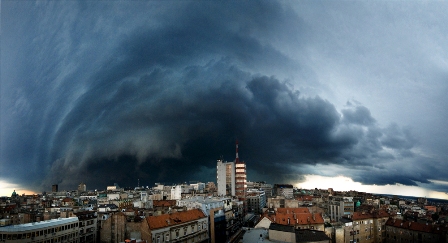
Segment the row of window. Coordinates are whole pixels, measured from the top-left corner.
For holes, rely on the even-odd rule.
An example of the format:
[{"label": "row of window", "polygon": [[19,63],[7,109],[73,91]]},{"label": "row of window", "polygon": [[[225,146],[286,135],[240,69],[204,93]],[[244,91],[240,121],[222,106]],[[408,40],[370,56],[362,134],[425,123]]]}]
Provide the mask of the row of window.
[{"label": "row of window", "polygon": [[[207,238],[208,237],[204,234],[199,234],[198,236],[190,239],[192,243],[196,242],[196,238],[197,238],[197,242],[201,242],[200,241]],[[156,240],[155,242],[153,238],[153,242],[160,243],[162,243],[162,240],[160,236],[157,236]],[[170,241],[168,236],[167,234],[165,241],[168,242]]]},{"label": "row of window", "polygon": [[0,239],[4,239],[11,236],[11,235],[15,235],[16,239],[22,239],[33,238],[38,236],[42,236],[59,232],[60,231],[70,230],[70,229],[78,227],[78,223],[72,223],[74,224],[62,225],[64,226],[59,226],[52,228],[45,229],[31,232],[21,233],[0,234]]},{"label": "row of window", "polygon": [[[170,230],[175,232],[174,237],[177,238],[186,236],[188,232],[188,228],[192,229],[191,230],[191,233],[196,233],[195,227],[196,229],[196,224],[191,224],[190,226],[186,226],[178,228],[173,230],[174,229]],[[200,231],[207,228],[207,223],[203,222],[204,223],[199,222],[197,225],[197,231]],[[168,241],[169,241],[170,237],[170,233],[167,232],[165,235],[165,240]],[[163,238],[163,232],[162,234],[156,235],[157,240],[158,239]],[[182,228],[183,230],[181,234],[181,230]],[[181,235],[183,232],[183,235],[181,236]]]},{"label": "row of window", "polygon": [[[51,243],[56,242],[66,242],[72,240],[73,238],[77,238],[78,234],[77,232],[73,232],[75,233],[70,233],[65,235],[54,237],[53,236],[54,233],[47,235],[48,234],[43,235],[39,235],[44,236],[50,238],[52,239],[41,239],[37,242],[50,242],[51,240]],[[32,235],[32,234],[27,233],[25,234],[0,234],[1,240],[20,240],[29,239],[29,238],[33,239],[36,237],[40,237],[36,234]]]}]

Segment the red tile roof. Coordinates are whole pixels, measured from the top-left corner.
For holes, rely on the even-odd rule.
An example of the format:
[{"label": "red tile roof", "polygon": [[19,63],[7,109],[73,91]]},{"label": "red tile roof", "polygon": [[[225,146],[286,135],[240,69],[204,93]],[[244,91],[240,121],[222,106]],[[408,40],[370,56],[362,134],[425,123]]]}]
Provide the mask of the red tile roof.
[{"label": "red tile roof", "polygon": [[443,232],[446,231],[446,228],[441,226],[434,225],[415,222],[406,221],[397,219],[392,219],[391,217],[386,223],[387,227],[388,226],[415,231],[438,234]]},{"label": "red tile roof", "polygon": [[173,213],[169,214],[164,214],[157,216],[150,216],[146,218],[148,225],[150,229],[155,229],[167,227],[175,225],[181,224],[199,219],[207,217],[200,209],[195,209],[191,210]]},{"label": "red tile roof", "polygon": [[320,224],[324,224],[324,220],[321,214],[315,213],[298,213],[294,215],[295,214],[289,213],[291,214],[281,213],[277,213],[274,215],[265,215],[265,217],[269,219],[271,222],[284,225],[288,225],[288,218],[289,220],[289,224],[292,225],[307,225]]},{"label": "red tile roof", "polygon": [[153,207],[172,207],[176,205],[176,200],[153,200]]},{"label": "red tile roof", "polygon": [[294,213],[298,214],[299,213],[310,213],[309,209],[305,207],[301,207],[299,208],[279,208],[277,209],[277,213],[293,214]]},{"label": "red tile roof", "polygon": [[306,196],[301,196],[295,198],[299,201],[312,201],[314,197],[309,195],[304,195]]},{"label": "red tile roof", "polygon": [[378,210],[371,212],[367,211],[359,212],[354,212],[351,218],[356,221],[357,220],[369,219],[378,218],[389,217],[390,215],[390,214],[383,210]]}]

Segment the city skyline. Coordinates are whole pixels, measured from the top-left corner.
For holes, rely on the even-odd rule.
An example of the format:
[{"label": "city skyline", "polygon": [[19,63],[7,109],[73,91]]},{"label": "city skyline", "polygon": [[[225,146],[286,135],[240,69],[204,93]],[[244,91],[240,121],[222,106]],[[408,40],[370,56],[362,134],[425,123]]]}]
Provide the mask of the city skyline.
[{"label": "city skyline", "polygon": [[448,114],[444,104],[448,104],[446,75],[448,70],[446,13],[448,2],[368,2],[296,1],[199,2],[187,1],[165,3],[157,1],[107,2],[65,1],[2,1],[1,38],[0,188],[35,192],[48,191],[52,184],[58,184],[63,188],[73,188],[82,181],[92,188],[104,188],[114,182],[122,184],[138,180],[149,185],[159,181],[176,182],[192,180],[216,181],[216,159],[235,160],[235,139],[239,140],[239,157],[246,163],[248,180],[316,187],[348,188],[381,191],[387,194],[413,193],[447,199],[448,181],[445,170],[448,165],[448,130],[445,126]]}]

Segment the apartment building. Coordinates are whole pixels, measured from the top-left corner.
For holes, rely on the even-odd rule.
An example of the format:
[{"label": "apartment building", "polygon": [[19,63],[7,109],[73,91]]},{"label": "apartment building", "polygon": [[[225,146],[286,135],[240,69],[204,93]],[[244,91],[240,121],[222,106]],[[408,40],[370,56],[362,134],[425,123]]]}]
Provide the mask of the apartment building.
[{"label": "apartment building", "polygon": [[293,197],[293,186],[289,184],[274,184],[273,191],[273,196],[282,196],[286,198],[287,199],[292,199]]},{"label": "apartment building", "polygon": [[308,229],[315,230],[324,231],[324,220],[321,214],[317,213],[310,213],[309,208],[278,208],[276,212],[272,214],[264,214],[271,222],[276,224],[293,226],[297,229]]},{"label": "apartment building", "polygon": [[331,221],[337,221],[342,217],[346,217],[352,214],[355,210],[354,211],[354,206],[353,197],[333,197],[333,198],[328,204],[328,208],[327,212],[330,217]]},{"label": "apartment building", "polygon": [[0,241],[5,243],[22,242],[26,243],[30,242],[43,243],[49,243],[51,242],[56,243],[60,242],[77,243],[79,242],[79,221],[77,217],[71,217],[69,218],[62,218],[43,221],[23,224],[0,227]]},{"label": "apartment building", "polygon": [[337,236],[337,238],[342,239],[344,243],[363,242],[369,243],[384,242],[386,229],[385,225],[390,216],[388,213],[382,210],[377,211],[364,212],[355,212],[351,215],[345,216],[340,219],[344,226],[343,231],[338,232],[344,234],[341,236]]},{"label": "apartment building", "polygon": [[257,214],[261,214],[263,211],[263,209],[266,205],[266,195],[264,191],[255,189],[252,189],[247,191],[246,197],[246,201],[248,209],[248,212],[252,212]]},{"label": "apartment building", "polygon": [[146,218],[146,223],[142,223],[142,239],[146,240],[150,243],[175,242],[208,242],[209,239],[208,234],[208,217],[199,209],[187,210],[189,211],[178,212],[156,216],[150,216]]},{"label": "apartment building", "polygon": [[393,242],[411,242],[428,243],[447,242],[447,229],[441,226],[415,222],[406,221],[390,218],[386,223],[386,234],[385,241],[386,243]]},{"label": "apartment building", "polygon": [[233,162],[224,162],[221,160],[217,160],[217,183],[218,189],[217,189],[219,197],[220,196],[235,196],[235,163]]},{"label": "apartment building", "polygon": [[82,243],[96,243],[97,241],[97,213],[93,211],[86,211],[82,212],[78,212],[74,214],[79,218],[79,242]]}]

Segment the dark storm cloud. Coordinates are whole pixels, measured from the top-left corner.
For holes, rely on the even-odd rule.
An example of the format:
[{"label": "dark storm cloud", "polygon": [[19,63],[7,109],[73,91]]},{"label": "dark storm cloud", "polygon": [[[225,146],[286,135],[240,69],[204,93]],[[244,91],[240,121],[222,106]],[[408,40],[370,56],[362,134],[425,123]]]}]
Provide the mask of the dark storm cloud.
[{"label": "dark storm cloud", "polygon": [[[22,53],[23,67],[16,70],[17,80],[2,83],[13,90],[1,98],[7,100],[1,113],[11,115],[2,122],[2,146],[2,160],[7,161],[3,166],[14,173],[4,177],[18,181],[28,179],[45,189],[55,182],[66,188],[72,188],[81,182],[100,188],[115,182],[125,185],[135,185],[137,178],[148,183],[157,181],[174,182],[193,180],[214,181],[216,161],[221,155],[227,160],[234,160],[234,143],[237,138],[240,142],[240,157],[247,162],[249,170],[264,177],[248,179],[276,181],[286,168],[298,168],[302,165],[322,164],[365,168],[357,174],[349,175],[364,183],[389,184],[398,183],[413,185],[417,182],[427,183],[426,177],[410,176],[411,172],[383,173],[390,170],[389,161],[414,158],[411,150],[416,142],[410,130],[394,125],[381,129],[367,107],[351,104],[339,113],[333,104],[319,96],[308,96],[299,92],[286,76],[293,70],[312,72],[276,46],[286,39],[293,40],[301,47],[302,20],[285,6],[269,1],[255,2],[180,2],[173,8],[160,3],[107,3],[104,10],[97,4],[84,2],[66,7],[54,2],[44,6],[25,4],[31,16],[19,16],[31,25],[9,30],[12,37],[1,43],[15,48],[28,47]],[[279,180],[286,181],[296,176],[287,175]],[[33,169],[29,171],[18,171],[16,167]],[[24,33],[25,39],[14,43]],[[194,174],[202,178],[190,178]]]},{"label": "dark storm cloud", "polygon": [[345,109],[341,111],[345,122],[350,123],[367,126],[375,123],[375,119],[371,116],[370,112],[366,107],[362,106],[357,106],[353,108],[355,109]]}]

